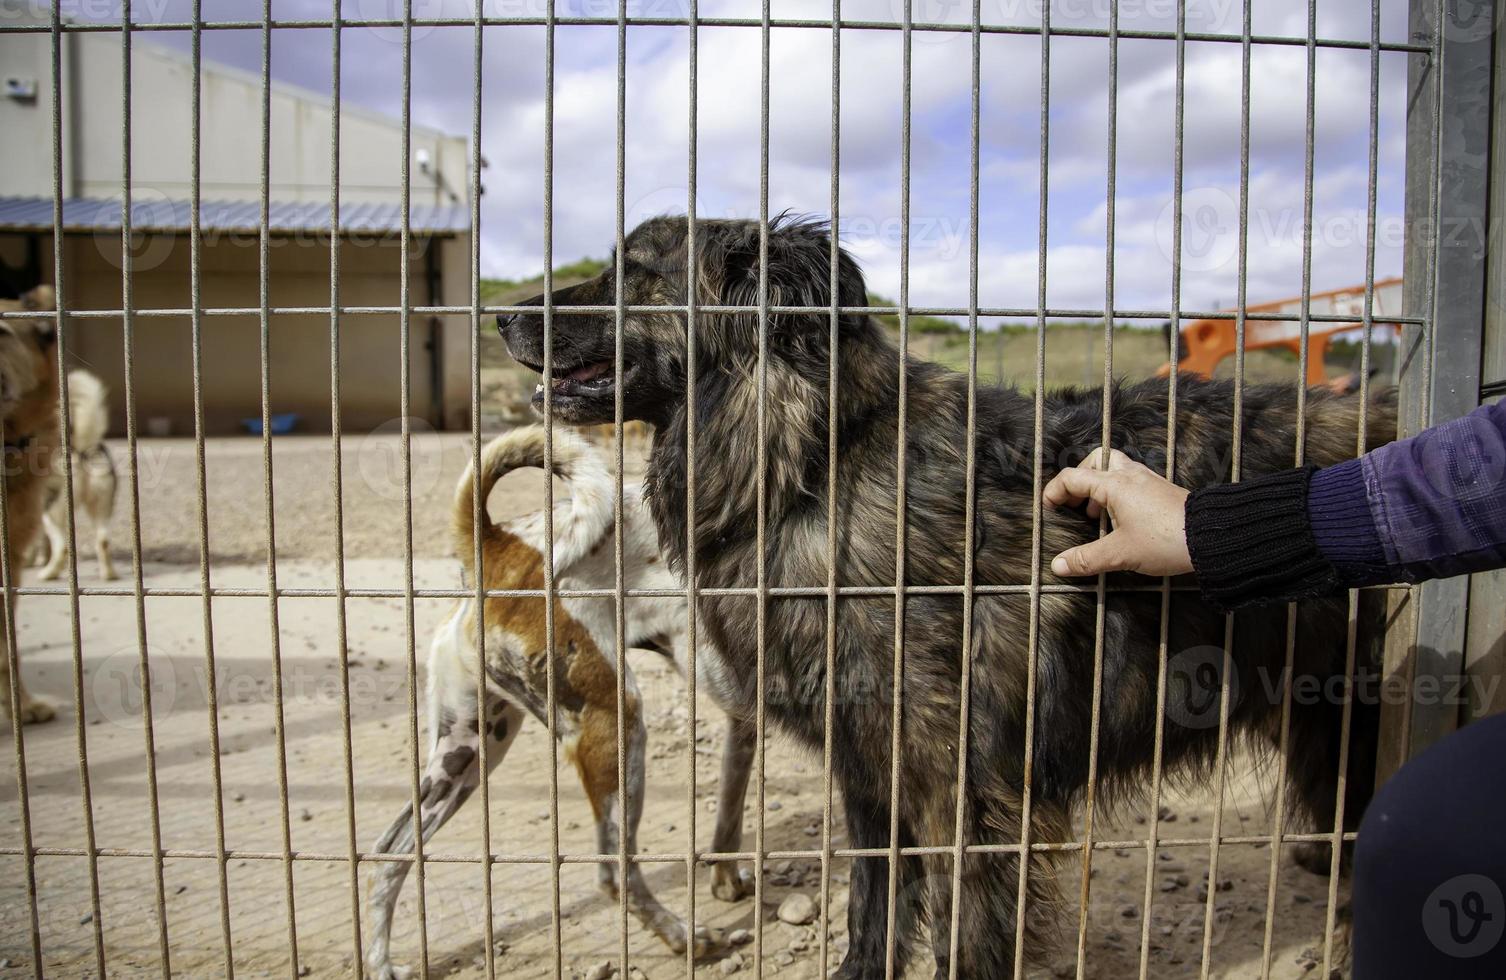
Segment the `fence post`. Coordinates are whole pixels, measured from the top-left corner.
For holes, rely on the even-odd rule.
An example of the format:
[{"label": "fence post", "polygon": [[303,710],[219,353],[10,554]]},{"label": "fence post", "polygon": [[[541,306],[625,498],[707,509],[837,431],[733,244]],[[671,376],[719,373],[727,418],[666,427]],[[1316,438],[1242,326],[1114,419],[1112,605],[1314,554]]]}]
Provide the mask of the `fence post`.
[{"label": "fence post", "polygon": [[[1404,327],[1398,367],[1400,392],[1399,438],[1467,413],[1479,405],[1482,338],[1485,318],[1486,215],[1489,189],[1492,58],[1496,12],[1495,0],[1412,0],[1409,17],[1411,40],[1433,44],[1433,53],[1409,58],[1405,204],[1404,307],[1408,314],[1424,317],[1425,325]],[[1425,583],[1390,598],[1384,665],[1386,679],[1407,678],[1405,703],[1384,705],[1378,778],[1384,779],[1402,763],[1459,725],[1461,712],[1450,680],[1462,677],[1469,592],[1469,580],[1463,577]]]}]

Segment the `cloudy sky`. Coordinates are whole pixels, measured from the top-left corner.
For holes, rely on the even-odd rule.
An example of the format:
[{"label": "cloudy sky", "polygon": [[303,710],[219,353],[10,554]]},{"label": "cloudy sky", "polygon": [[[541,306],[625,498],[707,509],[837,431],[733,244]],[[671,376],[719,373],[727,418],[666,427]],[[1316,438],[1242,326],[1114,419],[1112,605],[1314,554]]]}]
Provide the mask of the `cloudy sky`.
[{"label": "cloudy sky", "polygon": [[[965,306],[968,295],[971,40],[967,34],[913,34],[909,296],[916,305]],[[981,42],[980,302],[985,306],[1035,306],[1039,271],[1040,38],[994,34]],[[1101,38],[1056,37],[1051,44],[1047,300],[1054,307],[1103,308],[1108,175],[1109,45]],[[481,228],[483,272],[515,278],[543,269],[544,31],[531,26],[495,26],[484,35],[482,152],[487,159]],[[844,30],[841,41],[840,200],[842,241],[862,262],[874,290],[896,297],[900,282],[903,36],[897,31]],[[1115,305],[1121,308],[1169,305],[1175,46],[1170,41],[1129,39],[1119,42]],[[1239,43],[1199,42],[1186,47],[1184,307],[1230,306],[1236,297],[1241,83]],[[555,263],[606,253],[614,237],[617,39],[613,26],[563,26],[557,29],[554,132]],[[1302,46],[1260,47],[1251,56],[1249,302],[1283,298],[1300,292],[1306,51]],[[1314,289],[1339,288],[1363,281],[1370,69],[1367,50],[1322,49],[1317,60]],[[760,40],[757,28],[713,27],[699,31],[698,213],[710,216],[758,215]],[[627,41],[626,207],[629,225],[646,215],[686,209],[688,29],[682,27],[633,27]],[[831,171],[831,35],[828,29],[788,28],[771,32],[769,210],[827,214]],[[421,27],[414,29],[413,119],[461,135],[471,130],[472,34],[470,28]],[[1380,59],[1378,276],[1399,274],[1406,55],[1386,53]],[[357,27],[344,32],[343,98],[396,116],[400,108],[401,36],[393,28]],[[329,90],[329,36],[322,30],[279,30],[273,38],[273,77],[320,91]],[[1348,0],[1318,0],[1318,36],[1367,40],[1370,5]],[[205,57],[259,71],[261,38],[254,32],[210,31],[204,35]],[[1305,35],[1305,0],[1258,0],[1252,25],[1255,34]],[[1237,0],[1187,0],[1188,31],[1239,34],[1243,12]],[[1175,0],[1120,0],[1120,28],[1169,31],[1175,24]],[[1106,26],[1109,0],[1054,0],[1054,26]],[[984,23],[1039,24],[1041,0],[980,0]],[[913,0],[916,21],[968,22],[972,7],[965,0]],[[844,0],[843,19],[896,21],[906,0]],[[344,0],[347,18],[385,18],[401,13],[401,0]],[[275,18],[329,17],[328,0],[273,0]],[[189,0],[136,0],[137,18],[187,19]],[[415,17],[472,16],[471,0],[413,0]],[[759,17],[758,0],[702,0],[700,16]],[[628,0],[630,14],[683,18],[687,0]],[[822,1],[775,0],[774,17],[822,18],[831,12]],[[616,0],[557,0],[560,15],[615,16]],[[488,16],[539,16],[546,0],[487,0]],[[1381,38],[1404,39],[1405,3],[1382,0]],[[67,0],[64,10],[83,19],[110,19],[116,0]],[[206,0],[206,19],[244,18],[251,4]],[[186,46],[186,37],[153,33],[151,42]]]}]

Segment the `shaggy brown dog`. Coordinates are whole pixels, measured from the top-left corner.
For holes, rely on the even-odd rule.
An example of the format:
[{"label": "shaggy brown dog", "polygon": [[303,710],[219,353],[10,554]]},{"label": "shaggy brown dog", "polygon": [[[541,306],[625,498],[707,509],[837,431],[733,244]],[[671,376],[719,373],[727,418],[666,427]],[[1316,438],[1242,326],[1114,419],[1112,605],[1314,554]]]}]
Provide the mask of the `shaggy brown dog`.
[{"label": "shaggy brown dog", "polygon": [[[810,307],[813,311],[769,313],[766,323],[766,550],[756,550],[760,317],[750,312],[700,313],[696,319],[696,583],[701,589],[752,585],[759,560],[771,586],[823,586],[827,578],[828,466],[838,468],[836,581],[843,586],[891,587],[895,583],[900,356],[885,329],[861,311],[838,316],[837,458],[827,454],[832,282],[838,307],[866,306],[864,278],[847,254],[831,269],[831,243],[821,223],[779,220],[769,227],[763,276],[759,227],[751,222],[700,222],[691,256],[685,218],[659,218],[637,227],[626,240],[622,297],[630,305],[684,305],[689,278],[702,305]],[[904,847],[953,844],[962,689],[964,544],[971,538],[978,586],[1027,587],[1031,581],[1035,409],[1032,397],[1009,387],[977,391],[976,517],[965,526],[966,378],[933,363],[906,359],[905,583],[955,591],[909,594],[899,610],[893,597],[844,596],[836,611],[836,677],[826,678],[826,599],[776,596],[765,607],[767,710],[773,721],[811,747],[822,746],[827,682],[835,693],[833,773],[841,785],[851,846],[884,849],[890,845],[891,689],[896,630],[903,639],[898,842]],[[1161,596],[1114,588],[1146,581],[1111,576],[1102,621],[1092,590],[1040,595],[1029,840],[1065,841],[1093,775],[1100,802],[1126,798],[1147,783],[1159,723],[1169,775],[1208,778],[1218,751],[1219,691],[1228,683],[1230,735],[1267,749],[1281,718],[1287,609],[1242,612],[1234,620],[1231,675],[1222,677],[1225,618],[1188,591],[1170,599],[1167,720],[1157,710]],[[621,377],[614,370],[615,316],[567,309],[616,303],[615,262],[601,277],[553,294],[552,403],[559,419],[585,425],[611,419],[619,386],[625,417],[651,422],[656,436],[645,482],[664,550],[683,568],[686,555],[686,317],[682,311],[635,312],[624,318]],[[973,610],[963,829],[967,844],[1018,844],[1022,836],[1027,697],[1031,674],[1031,597],[1018,591],[978,595]],[[1011,975],[1015,953],[1018,857],[1009,851],[969,853],[961,875],[957,972],[984,980]],[[1333,828],[1343,697],[1302,698],[1292,706],[1287,807],[1318,829]],[[1175,480],[1193,488],[1230,479],[1234,397],[1231,383],[1185,378],[1179,386]],[[951,857],[929,853],[900,859],[895,943],[900,968],[909,938],[928,917],[940,976],[948,973],[952,906]],[[842,978],[883,976],[887,957],[888,860],[867,856],[854,861]],[[1244,389],[1242,474],[1251,476],[1287,468],[1295,457],[1296,388],[1262,384]],[[1039,463],[1044,479],[1101,443],[1102,392],[1067,390],[1046,395]],[[1344,599],[1322,599],[1299,606],[1294,683],[1344,686],[1347,617]],[[1111,387],[1112,445],[1164,472],[1168,406],[1164,381]],[[753,700],[759,613],[756,595],[700,595],[704,623],[749,701]],[[1355,455],[1360,399],[1317,389],[1308,395],[1306,459],[1322,466]],[[1040,957],[1059,906],[1049,856],[1039,853],[1028,867],[1025,954]],[[514,358],[538,371],[544,360],[542,316],[516,315],[498,321]],[[1098,533],[1098,522],[1076,512],[1045,513],[1041,554],[1047,558]],[[1096,634],[1104,636],[1097,770],[1090,769]],[[1392,438],[1395,410],[1389,394],[1371,406],[1371,443]],[[1367,719],[1356,717],[1352,761],[1362,766],[1374,739]],[[1346,813],[1357,821],[1364,800],[1354,799]],[[1041,569],[1047,586],[1066,584]]]},{"label": "shaggy brown dog", "polygon": [[[21,564],[41,528],[55,452],[59,444],[58,385],[55,324],[47,319],[0,320],[0,421],[3,426],[3,458],[6,501],[6,543],[12,585],[19,580]],[[46,721],[55,716],[54,708],[44,700],[28,695],[18,673],[13,682],[4,633],[0,633],[0,698],[7,719],[12,718],[12,682],[15,687],[15,700],[22,724]],[[15,301],[0,301],[0,314],[21,310],[50,310],[55,306],[51,287],[41,286]]]}]

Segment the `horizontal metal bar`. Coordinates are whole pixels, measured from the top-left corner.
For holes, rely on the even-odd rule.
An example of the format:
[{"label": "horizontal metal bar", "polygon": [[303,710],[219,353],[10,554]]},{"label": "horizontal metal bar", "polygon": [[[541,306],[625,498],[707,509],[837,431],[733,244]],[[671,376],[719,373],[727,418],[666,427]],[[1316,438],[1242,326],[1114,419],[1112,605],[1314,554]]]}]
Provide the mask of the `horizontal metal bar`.
[{"label": "horizontal metal bar", "polygon": [[[307,19],[199,21],[132,22],[131,30],[147,32],[185,32],[195,30],[260,30],[268,26],[275,30],[311,29],[315,30],[372,28],[433,27],[474,28],[478,25],[500,27],[593,26],[617,28],[622,21],[616,17],[492,17],[349,20]],[[1427,53],[1432,49],[1427,43],[1381,42],[1375,46],[1368,40],[1323,38],[1310,42],[1306,37],[1285,35],[1250,35],[1250,44],[1326,48]],[[901,22],[873,20],[823,20],[780,18],[768,20],[769,27],[830,31],[835,26],[844,30],[900,32],[906,28]],[[979,33],[994,35],[1109,38],[1108,28],[1052,26],[1043,31],[1040,26],[987,24],[978,26]],[[689,18],[628,16],[624,22],[631,27],[690,27]],[[758,18],[696,18],[697,27],[762,28],[765,22]],[[61,25],[63,33],[115,33],[121,30],[119,23],[74,22]],[[971,34],[971,24],[932,23],[910,23],[911,32]],[[1179,37],[1175,31],[1121,29],[1115,32],[1119,38],[1175,41]],[[1187,32],[1184,36],[1187,41],[1243,43],[1243,35],[1214,32]],[[49,24],[0,24],[0,34],[50,33]]]},{"label": "horizontal metal bar", "polygon": [[1484,383],[1480,389],[1480,400],[1501,395],[1506,395],[1506,379]]},{"label": "horizontal metal bar", "polygon": [[[973,311],[965,307],[848,306],[835,308],[840,315],[970,316]],[[291,306],[267,308],[270,315],[393,315],[405,312],[402,306],[357,306],[332,308],[328,306]],[[1045,309],[1046,318],[1101,321],[1110,316],[1104,309],[1078,308]],[[981,317],[1038,318],[1042,311],[1037,307],[979,307],[976,312]],[[1161,309],[1115,309],[1112,314],[1114,320],[1151,319],[1172,320],[1173,312]],[[613,315],[617,308],[610,305],[552,306],[552,315]],[[471,306],[412,306],[406,308],[407,313],[419,315],[471,315]],[[1177,315],[1184,321],[1207,319],[1232,321],[1240,318],[1237,310],[1182,311]],[[261,316],[261,307],[206,307],[197,311],[200,316]],[[1250,312],[1243,314],[1247,321],[1297,322],[1303,319],[1300,312]],[[758,306],[696,305],[695,314],[757,314]],[[133,317],[189,317],[194,311],[187,308],[148,308],[129,310]],[[832,306],[770,306],[766,309],[772,314],[805,314],[830,316]],[[528,305],[480,306],[479,314],[520,313],[542,315],[545,307]],[[644,314],[687,313],[684,305],[626,305],[623,312]],[[69,319],[118,318],[126,312],[120,309],[69,310]],[[1305,318],[1314,323],[1354,323],[1357,327],[1363,318],[1351,315],[1312,314]],[[1423,325],[1426,319],[1416,316],[1374,316],[1372,322]],[[5,319],[50,319],[56,315],[48,311],[18,311],[5,313]]]},{"label": "horizontal metal bar", "polygon": [[[1192,847],[1208,847],[1212,838],[1136,839],[1093,841],[1092,850]],[[759,860],[760,854],[752,851],[723,852],[709,851],[694,854],[698,864]],[[485,858],[495,864],[551,864],[552,855],[494,853]],[[252,851],[226,849],[223,860],[283,861],[289,857],[282,852]],[[93,850],[95,858],[155,858],[151,849],[100,847]],[[594,864],[619,861],[618,853],[559,854],[560,864]],[[412,863],[417,858],[411,853],[359,852],[356,858],[365,863]],[[626,856],[630,863],[685,863],[687,854],[642,852]],[[483,862],[483,854],[423,854],[424,863],[477,864]],[[165,848],[160,854],[163,859],[220,859],[220,854],[211,850]],[[821,859],[822,850],[765,850],[763,860]],[[88,857],[84,848],[39,846],[29,850],[33,857]],[[900,847],[902,856],[953,855],[956,851],[955,844]],[[343,863],[349,861],[349,854],[291,851],[291,859],[297,861]],[[1028,845],[1032,852],[1075,852],[1084,849],[1081,841],[1038,842]],[[892,853],[889,847],[875,848],[832,848],[833,857],[887,857]],[[967,853],[1017,853],[1022,849],[1019,843],[965,845]],[[1275,839],[1270,835],[1238,835],[1218,838],[1221,844],[1268,845]],[[1281,844],[1333,841],[1332,833],[1282,834]],[[0,856],[24,856],[28,853],[24,848],[0,846]],[[1342,834],[1344,841],[1356,840],[1356,832]]]},{"label": "horizontal metal bar", "polygon": [[[407,598],[408,590],[391,588],[280,588],[275,591],[278,598]],[[764,593],[775,598],[825,598],[834,592],[822,586],[768,586]],[[837,586],[835,596],[852,598],[894,597],[896,586]],[[475,599],[479,590],[414,588],[410,594],[416,599]],[[960,595],[969,590],[964,585],[911,585],[903,588],[904,595]],[[1033,588],[1029,585],[974,585],[970,591],[978,595],[1029,595]],[[734,587],[696,587],[697,596],[756,596],[761,593],[756,586]],[[625,589],[620,593],[627,598],[688,598],[685,589]],[[133,597],[138,593],[132,587],[80,586],[76,593],[81,596]],[[13,595],[72,596],[72,590],[60,587],[34,586],[13,586],[3,589]],[[210,597],[269,598],[267,589],[212,587],[207,591]],[[553,590],[555,598],[616,598],[616,589],[561,589]],[[1039,586],[1041,594],[1078,594],[1097,596],[1097,588],[1092,585],[1046,584]],[[200,597],[206,593],[196,588],[147,588],[140,590],[147,597]],[[545,589],[482,590],[486,598],[546,598]],[[1108,594],[1161,593],[1161,584],[1105,586]],[[1412,585],[1402,583],[1367,586],[1360,591],[1409,590]],[[1197,593],[1197,585],[1171,586],[1171,592]]]}]

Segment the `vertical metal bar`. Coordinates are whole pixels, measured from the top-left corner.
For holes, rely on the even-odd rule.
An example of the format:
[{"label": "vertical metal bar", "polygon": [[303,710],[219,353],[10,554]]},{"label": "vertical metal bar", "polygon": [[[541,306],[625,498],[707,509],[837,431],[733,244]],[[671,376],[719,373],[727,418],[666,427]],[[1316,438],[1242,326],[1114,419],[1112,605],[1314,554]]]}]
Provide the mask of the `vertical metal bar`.
[{"label": "vertical metal bar", "polygon": [[[1248,287],[1248,238],[1250,147],[1251,39],[1252,0],[1244,0],[1243,9],[1241,51],[1241,122],[1237,257],[1237,301],[1235,313],[1236,348],[1235,352],[1231,481],[1237,483],[1241,479]],[[1200,969],[1200,980],[1207,980],[1210,976],[1218,879],[1225,788],[1233,647],[1235,640],[1235,619],[1231,612],[1225,616],[1225,632],[1221,662],[1218,733],[1214,764],[1215,801],[1210,832],[1210,851],[1207,894],[1205,904]]]},{"label": "vertical metal bar", "polygon": [[[1489,198],[1488,138],[1491,103],[1492,32],[1460,24],[1444,29],[1453,5],[1419,3],[1412,5],[1411,24],[1414,35],[1434,34],[1434,57],[1425,63],[1413,60],[1408,85],[1416,97],[1409,102],[1409,165],[1422,159],[1421,139],[1429,138],[1433,169],[1428,177],[1426,214],[1418,215],[1423,190],[1408,176],[1408,228],[1431,228],[1433,241],[1408,243],[1408,312],[1422,312],[1428,320],[1422,336],[1424,359],[1420,377],[1413,364],[1403,365],[1400,437],[1471,411],[1478,403],[1485,295],[1485,269],[1480,257],[1488,230],[1481,224]],[[1420,675],[1441,683],[1462,673],[1468,578],[1427,581],[1412,590],[1416,637],[1388,644],[1388,666],[1401,666],[1412,683]],[[1451,703],[1421,703],[1409,698],[1404,704],[1405,738],[1382,759],[1381,776],[1459,725],[1459,707]],[[1498,4],[1481,2],[1474,10],[1478,24],[1496,24]],[[1412,284],[1418,262],[1429,267],[1420,298]]]},{"label": "vertical metal bar", "polygon": [[[1308,0],[1305,121],[1302,283],[1299,336],[1295,465],[1301,467],[1305,461],[1306,419],[1312,280],[1315,136],[1316,124],[1316,0]],[[1295,651],[1298,622],[1298,604],[1290,603],[1288,608],[1279,729],[1276,759],[1277,773],[1273,796],[1274,806],[1262,947],[1261,980],[1269,980],[1273,953],[1276,902],[1285,828],[1286,790]]]},{"label": "vertical metal bar", "polygon": [[[8,543],[0,548],[0,578],[4,585],[3,609],[6,655],[11,679],[9,709],[15,754],[20,833],[25,865],[29,938],[32,956],[32,973],[35,980],[41,980],[44,974],[36,883],[36,856],[31,825],[29,790],[20,700],[21,680],[14,609],[20,571],[12,566],[11,557],[7,480],[0,473],[0,542]],[[30,465],[22,453],[14,460],[0,456],[5,467]],[[6,438],[4,419],[0,417],[0,444]]]},{"label": "vertical metal bar", "polygon": [[[554,559],[554,493],[552,476],[546,476],[544,483],[544,511],[545,539],[549,544],[544,557],[545,575],[546,704],[550,706],[545,719],[549,756],[549,809],[551,914],[551,935],[554,954],[553,969],[555,980],[562,980],[563,970],[560,872],[558,749],[556,699],[556,586]],[[553,386],[546,381],[552,377],[554,301],[553,268],[554,117],[555,45],[555,10],[552,2],[545,7],[545,67],[543,192],[544,214],[543,239],[544,261],[543,286],[543,411],[545,431],[544,457],[546,474],[553,474]]]},{"label": "vertical metal bar", "polygon": [[329,235],[330,343],[331,493],[334,505],[335,581],[336,620],[348,875],[354,963],[363,963],[360,906],[359,869],[354,788],[343,505],[341,384],[340,379],[340,196],[341,76],[342,30],[340,0],[331,0],[331,83]]},{"label": "vertical metal bar", "polygon": [[1032,836],[1031,829],[1033,798],[1034,736],[1036,723],[1042,576],[1043,471],[1044,413],[1049,207],[1050,66],[1050,3],[1041,4],[1040,59],[1040,95],[1038,185],[1038,269],[1035,364],[1033,401],[1031,525],[1031,572],[1027,634],[1027,660],[1021,789],[1021,819],[1017,872],[1013,978],[1023,980],[1025,964],[1025,932]]},{"label": "vertical metal bar", "polygon": [[[487,504],[481,493],[481,480],[472,481],[473,560],[475,595],[474,615],[476,624],[476,707],[478,722],[479,803],[481,810],[483,930],[485,968],[488,980],[495,979],[496,955],[493,916],[493,881],[490,818],[489,775],[491,771],[487,710],[487,675],[484,552],[481,530]],[[473,28],[473,73],[469,202],[470,208],[470,311],[469,328],[471,390],[470,398],[472,473],[481,473],[480,391],[480,281],[481,117],[484,56],[483,4],[477,3]],[[440,239],[429,238],[428,248],[440,248]],[[546,539],[546,548],[553,557],[553,535]],[[546,482],[552,482],[552,470],[546,469]]]},{"label": "vertical metal bar", "polygon": [[220,923],[227,980],[234,980],[234,967],[228,887],[220,743],[218,723],[218,699],[212,611],[202,367],[203,340],[201,187],[202,169],[201,125],[202,121],[202,0],[194,0],[192,30],[190,261],[190,312],[198,539],[205,666],[205,684],[211,773],[214,797],[215,852],[220,904]]},{"label": "vertical metal bar", "polygon": [[[628,907],[628,855],[629,805],[627,784],[626,709],[626,690],[627,676],[624,580],[623,500],[624,494],[623,387],[614,383],[614,424],[613,443],[615,462],[613,494],[614,638],[616,666],[617,803],[621,817],[617,842],[619,917],[619,955],[621,976],[629,976]],[[616,162],[616,194],[614,304],[614,379],[621,379],[624,373],[623,336],[625,312],[625,223],[627,0],[619,0],[617,19]],[[693,937],[686,938],[693,945]]]},{"label": "vertical metal bar", "polygon": [[271,0],[263,0],[262,16],[260,190],[258,236],[258,284],[260,343],[260,382],[264,515],[267,547],[266,566],[270,644],[273,690],[274,728],[278,784],[290,977],[297,980],[299,973],[292,843],[289,812],[286,737],[276,560],[273,460],[271,436],[270,349],[270,287],[269,282],[270,234],[271,73]]},{"label": "vertical metal bar", "polygon": [[[1182,280],[1183,189],[1185,172],[1186,0],[1179,0],[1177,7],[1175,71],[1173,190],[1171,237],[1171,290],[1167,394],[1166,479],[1176,481],[1177,422]],[[1155,727],[1145,855],[1146,866],[1141,921],[1139,977],[1143,980],[1149,978],[1150,932],[1155,891],[1164,767],[1165,723],[1171,606],[1171,580],[1170,576],[1162,578],[1159,614]]]},{"label": "vertical metal bar", "polygon": [[908,386],[907,367],[909,318],[909,263],[911,156],[912,0],[905,0],[902,30],[900,265],[896,466],[894,642],[892,660],[888,883],[886,902],[886,935],[885,980],[894,980],[897,974],[897,895],[900,863],[899,802],[903,708],[902,701],[906,599],[904,588],[906,579]]},{"label": "vertical metal bar", "polygon": [[[762,910],[764,889],[766,789],[766,644],[768,596],[766,538],[767,512],[767,414],[769,177],[770,111],[770,0],[761,0],[760,100],[759,267],[757,294],[756,496],[755,541],[757,554],[756,581],[755,813],[754,909]],[[763,980],[763,916],[759,914],[754,935],[754,976]]]},{"label": "vertical metal bar", "polygon": [[961,903],[966,851],[967,789],[974,606],[975,563],[978,307],[980,107],[981,97],[981,0],[974,0],[972,13],[969,166],[969,284],[967,398],[963,564],[962,622],[957,759],[957,778],[949,934],[948,970],[951,980],[958,979]]},{"label": "vertical metal bar", "polygon": [[151,669],[147,639],[142,548],[135,389],[134,380],[133,256],[131,249],[132,154],[131,137],[132,111],[132,28],[130,0],[122,3],[121,40],[122,75],[121,84],[122,142],[121,202],[121,291],[124,395],[126,411],[127,475],[132,551],[132,584],[137,640],[145,766],[152,844],[153,884],[158,936],[158,952],[164,980],[172,975],[165,901],[165,888],[152,698]]},{"label": "vertical metal bar", "polygon": [[412,0],[403,0],[402,29],[400,207],[401,211],[399,285],[400,411],[400,438],[404,506],[403,535],[405,645],[407,676],[410,749],[410,792],[414,827],[415,867],[417,882],[417,913],[420,941],[420,976],[427,980],[428,972],[424,845],[421,823],[417,661],[415,623],[411,441],[411,314],[410,271],[412,240],[411,218],[412,68]]},{"label": "vertical metal bar", "polygon": [[839,451],[837,402],[839,374],[840,234],[840,162],[841,0],[832,0],[831,47],[831,111],[829,209],[829,282],[827,410],[827,562],[822,767],[822,786],[820,932],[818,942],[819,976],[826,977],[830,970],[830,907],[832,862],[833,758],[836,696],[835,683],[837,635],[837,530],[839,517],[836,505]]},{"label": "vertical metal bar", "polygon": [[686,886],[687,911],[686,980],[693,980],[695,968],[697,785],[695,734],[697,727],[698,616],[696,590],[696,452],[697,292],[697,232],[698,48],[698,1],[689,0],[688,14],[687,221],[685,293],[686,311],[686,503],[685,586],[687,645],[685,680],[687,691],[688,730],[693,735],[687,742]]},{"label": "vertical metal bar", "polygon": [[[61,91],[63,76],[62,22],[60,8],[54,5],[51,28],[53,208],[53,252],[56,305],[56,352],[60,427],[58,457],[62,461],[63,499],[66,509],[65,535],[68,558],[68,589],[75,715],[75,738],[85,842],[90,883],[91,918],[96,964],[99,976],[104,978],[106,971],[91,783],[88,767],[85,708],[83,689],[84,671],[81,644],[75,510],[71,440],[71,409],[67,392],[67,326],[63,202],[63,116]],[[14,686],[20,686],[20,673],[13,675]],[[3,547],[9,548],[8,537]]]},{"label": "vertical metal bar", "polygon": [[[1370,73],[1366,224],[1365,287],[1359,397],[1360,405],[1356,445],[1356,455],[1365,454],[1368,439],[1369,377],[1373,339],[1376,245],[1379,118],[1380,22],[1379,0],[1371,0]],[[1352,680],[1342,706],[1338,766],[1325,922],[1323,972],[1327,976],[1333,956],[1333,940],[1338,909],[1338,888],[1343,850],[1343,835],[1353,708]],[[1351,589],[1349,597],[1349,625],[1346,640],[1345,677],[1352,679],[1356,670],[1359,611],[1359,592]],[[1469,396],[1472,402],[1478,400],[1477,390]]]},{"label": "vertical metal bar", "polygon": [[[1117,112],[1119,37],[1118,4],[1109,7],[1108,42],[1108,88],[1105,243],[1105,311],[1103,371],[1102,375],[1101,466],[1107,468],[1112,439],[1113,344],[1114,340],[1117,156]],[[1091,896],[1093,845],[1101,724],[1106,616],[1106,575],[1100,574],[1096,581],[1092,700],[1090,720],[1089,755],[1084,808],[1084,826],[1075,976],[1080,980],[1085,976],[1087,933]],[[1099,520],[1100,536],[1108,531],[1108,514],[1104,511]]]}]

